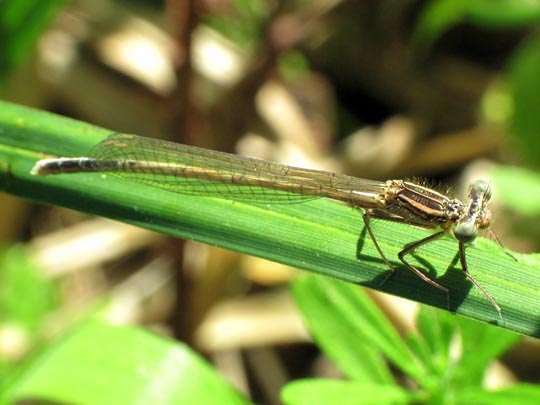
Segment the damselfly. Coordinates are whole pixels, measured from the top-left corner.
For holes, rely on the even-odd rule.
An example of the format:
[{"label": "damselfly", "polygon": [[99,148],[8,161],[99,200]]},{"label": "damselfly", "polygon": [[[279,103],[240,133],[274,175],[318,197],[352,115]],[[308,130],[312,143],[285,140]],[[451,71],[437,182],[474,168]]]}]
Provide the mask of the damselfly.
[{"label": "damselfly", "polygon": [[79,172],[106,172],[173,192],[194,195],[218,196],[228,199],[261,202],[296,202],[319,197],[323,197],[343,202],[362,210],[365,227],[378,253],[393,274],[394,268],[381,249],[370,224],[370,219],[381,219],[438,231],[406,247],[398,253],[399,259],[406,267],[423,280],[446,294],[449,302],[449,290],[430,278],[406,260],[407,256],[420,247],[451,233],[458,242],[458,249],[461,266],[466,276],[483,294],[493,306],[502,320],[502,311],[492,296],[469,274],[465,252],[465,245],[475,240],[479,230],[488,228],[491,221],[491,212],[487,205],[491,196],[489,183],[479,180],[469,186],[468,199],[465,203],[424,186],[404,180],[373,181],[319,170],[299,168],[252,158],[126,134],[113,134],[95,146],[87,157],[46,159],[38,161],[32,170],[33,174],[46,175]]}]

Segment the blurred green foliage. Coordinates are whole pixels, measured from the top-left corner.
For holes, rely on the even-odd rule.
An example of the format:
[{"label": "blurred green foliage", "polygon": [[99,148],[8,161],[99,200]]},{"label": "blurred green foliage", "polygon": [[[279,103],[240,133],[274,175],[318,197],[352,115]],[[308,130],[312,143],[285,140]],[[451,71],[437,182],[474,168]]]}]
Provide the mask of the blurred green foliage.
[{"label": "blurred green foliage", "polygon": [[57,286],[54,281],[45,277],[33,263],[26,250],[22,245],[13,245],[0,248],[0,335],[9,341],[5,345],[12,345],[13,354],[11,359],[0,357],[0,394],[21,365],[21,360],[40,348],[44,324],[53,309],[58,308],[59,303],[57,299]]},{"label": "blurred green foliage", "polygon": [[[343,381],[313,379],[297,380],[287,385],[282,392],[282,400],[288,405],[327,405],[353,403],[355,398],[376,398],[377,404],[408,404],[412,403],[435,404],[457,404],[474,403],[505,404],[512,397],[512,404],[522,404],[540,401],[540,387],[526,384],[517,384],[508,389],[489,391],[483,387],[484,375],[490,364],[520,339],[519,335],[452,315],[447,312],[422,306],[417,318],[417,332],[410,332],[403,337],[364,291],[353,285],[317,276],[307,275],[299,278],[293,283],[294,296],[311,332],[319,346],[333,361],[349,380]],[[405,389],[389,364],[413,382]]]},{"label": "blurred green foliage", "polygon": [[0,322],[15,322],[32,331],[38,330],[44,317],[56,304],[56,288],[53,282],[44,276],[32,262],[23,246],[13,245],[9,247],[5,247],[0,250]]},{"label": "blurred green foliage", "polygon": [[270,12],[271,3],[264,0],[232,0],[233,9],[226,13],[209,15],[203,16],[203,22],[243,48],[253,50],[259,45],[263,38],[265,23],[267,22]]},{"label": "blurred green foliage", "polygon": [[0,90],[3,85],[7,76],[16,66],[22,62],[25,58],[34,48],[37,40],[42,32],[47,28],[58,12],[65,4],[67,0],[2,0],[0,3]]},{"label": "blurred green foliage", "polygon": [[415,27],[413,42],[423,48],[431,45],[445,32],[455,25],[462,23],[471,23],[482,27],[496,29],[522,27],[540,22],[540,3],[536,1],[524,0],[430,0],[422,10]]},{"label": "blurred green foliage", "polygon": [[504,205],[520,215],[530,217],[540,217],[540,173],[512,166],[498,166],[493,173],[493,179],[497,187],[498,198]]},{"label": "blurred green foliage", "polygon": [[[509,136],[507,146],[519,154],[513,158],[523,166],[536,170],[540,169],[540,116],[539,112],[540,100],[540,39],[535,29],[540,21],[540,2],[525,0],[434,0],[427,3],[419,15],[412,38],[417,50],[424,51],[431,46],[449,29],[459,24],[468,23],[488,30],[509,29],[521,29],[525,38],[510,56],[502,73],[504,84],[495,91],[488,91],[485,98],[490,104],[491,108],[486,117],[490,121],[507,129]],[[540,216],[540,193],[538,189],[538,173],[506,166],[496,170],[493,176],[501,200],[515,211],[523,215],[532,216]]]},{"label": "blurred green foliage", "polygon": [[524,159],[524,163],[536,169],[540,169],[540,45],[540,39],[537,35],[533,35],[523,43],[515,53],[509,67],[509,84],[514,105],[513,114],[510,124],[511,133],[513,137],[514,145]]},{"label": "blurred green foliage", "polygon": [[241,405],[250,404],[217,374],[203,359],[187,346],[133,327],[115,327],[99,321],[93,320],[82,323],[58,342],[53,344],[31,363],[7,391],[0,392],[0,404],[11,404],[32,398],[59,403],[114,405],[146,404],[161,405],[171,404],[196,405]]}]

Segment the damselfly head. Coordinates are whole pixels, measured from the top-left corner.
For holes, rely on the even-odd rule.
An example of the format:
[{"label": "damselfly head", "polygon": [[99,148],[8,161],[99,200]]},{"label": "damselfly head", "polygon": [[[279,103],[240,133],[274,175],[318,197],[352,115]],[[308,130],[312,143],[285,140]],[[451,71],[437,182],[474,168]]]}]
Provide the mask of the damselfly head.
[{"label": "damselfly head", "polygon": [[487,206],[488,202],[491,197],[491,190],[488,182],[481,180],[473,182],[470,186],[468,194],[469,200],[466,209],[463,213],[454,230],[455,237],[462,243],[470,243],[478,236],[478,229],[485,229],[490,226],[492,217],[491,211]]}]

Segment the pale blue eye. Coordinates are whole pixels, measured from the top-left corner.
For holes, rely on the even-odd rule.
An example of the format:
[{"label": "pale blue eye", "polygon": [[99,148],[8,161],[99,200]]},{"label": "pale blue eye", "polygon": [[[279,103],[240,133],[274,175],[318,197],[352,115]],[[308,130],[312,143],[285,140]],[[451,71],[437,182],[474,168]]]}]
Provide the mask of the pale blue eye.
[{"label": "pale blue eye", "polygon": [[476,224],[468,222],[464,222],[466,223],[461,223],[456,226],[454,230],[454,235],[459,242],[465,243],[469,243],[473,241],[477,236],[477,228]]}]

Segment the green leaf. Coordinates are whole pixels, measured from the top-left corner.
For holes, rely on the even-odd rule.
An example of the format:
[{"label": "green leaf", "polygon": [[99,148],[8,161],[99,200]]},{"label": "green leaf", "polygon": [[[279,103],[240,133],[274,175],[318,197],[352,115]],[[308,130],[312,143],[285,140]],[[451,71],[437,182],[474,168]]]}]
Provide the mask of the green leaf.
[{"label": "green leaf", "polygon": [[425,366],[432,374],[435,381],[444,381],[444,389],[440,389],[445,395],[469,386],[481,386],[485,372],[490,363],[501,355],[521,338],[521,336],[490,325],[485,325],[463,318],[453,316],[443,311],[422,306],[418,319],[419,334],[411,336],[409,341],[411,346],[423,361]]},{"label": "green leaf", "polygon": [[486,28],[514,28],[537,23],[540,19],[540,1],[534,0],[431,0],[422,10],[415,27],[412,39],[416,46],[423,50],[428,47],[453,26],[464,22],[468,22]]},{"label": "green leaf", "polygon": [[482,325],[462,318],[457,320],[460,328],[461,336],[461,349],[462,355],[459,362],[456,366],[460,368],[460,372],[456,372],[455,380],[460,379],[456,385],[461,386],[478,384],[482,383],[485,371],[491,362],[498,358],[507,350],[514,345],[517,341],[521,339],[520,335],[487,325]]},{"label": "green leaf", "polygon": [[360,405],[407,404],[411,403],[416,399],[414,395],[396,385],[380,385],[333,380],[324,380],[310,379],[308,380],[300,380],[290,383],[282,390],[281,397],[282,401],[287,405],[340,405],[344,404],[351,405]]},{"label": "green leaf", "polygon": [[114,327],[93,321],[81,326],[71,334],[48,350],[27,369],[9,395],[10,401],[19,401],[30,398],[36,398],[63,403],[114,405],[121,404],[187,404],[199,405],[246,404],[250,403],[239,395],[196,354],[187,346],[161,337],[133,327]]},{"label": "green leaf", "polygon": [[466,16],[469,21],[480,26],[491,28],[514,28],[537,23],[540,21],[540,1],[536,0],[475,0],[466,2]]},{"label": "green leaf", "polygon": [[7,73],[13,69],[31,51],[39,36],[50,23],[57,13],[66,2],[65,0],[1,0],[0,5],[0,85],[1,86]]},{"label": "green leaf", "polygon": [[423,360],[423,364],[435,375],[439,376],[443,375],[450,366],[450,347],[452,340],[456,335],[456,324],[455,317],[448,313],[436,309],[423,306],[417,316],[418,334],[409,337],[409,343],[411,347],[419,357]]},{"label": "green leaf", "polygon": [[[295,300],[305,319],[309,329],[318,345],[349,379],[380,384],[393,384],[393,378],[379,347],[383,348],[397,346],[394,350],[405,349],[403,353],[398,353],[393,357],[407,369],[411,358],[406,355],[407,351],[397,333],[383,315],[360,288],[321,277],[310,276],[297,278],[293,284],[293,291]],[[354,302],[350,303],[345,295],[356,295]],[[413,368],[410,374],[420,374],[419,370]],[[414,358],[410,366],[414,367]],[[355,289],[351,292],[345,290]],[[372,314],[368,317],[367,312]]]},{"label": "green leaf", "polygon": [[[199,241],[272,260],[331,277],[385,291],[444,309],[448,309],[448,295],[424,282],[402,265],[396,255],[408,244],[429,235],[428,231],[386,221],[373,221],[373,228],[382,249],[397,269],[394,275],[381,286],[389,272],[363,228],[360,212],[342,204],[323,199],[297,204],[260,204],[225,200],[220,198],[182,195],[101,174],[68,174],[56,176],[33,176],[29,172],[37,160],[49,154],[60,156],[84,156],[92,146],[107,136],[111,132],[81,122],[1,102],[0,107],[0,190],[45,203],[64,206],[130,223],[170,235]],[[457,242],[448,236],[419,249],[410,260],[430,277],[450,289],[450,308],[460,314],[486,322],[495,323],[520,333],[539,336],[537,321],[540,317],[540,280],[537,260],[517,254],[518,262],[491,241],[481,238],[466,250],[470,273],[497,301],[503,310],[504,322],[498,320],[497,312],[481,293],[464,276],[457,259]]]},{"label": "green leaf", "polygon": [[527,405],[539,403],[540,399],[540,386],[529,384],[517,384],[509,388],[495,391],[488,391],[478,388],[472,388],[463,390],[455,399],[455,403],[472,404],[507,405],[507,404],[518,405]]},{"label": "green leaf", "polygon": [[467,2],[464,0],[432,0],[423,8],[418,18],[412,37],[412,41],[418,49],[426,49],[433,43],[447,30],[452,26],[462,21],[464,17],[465,6]]}]

